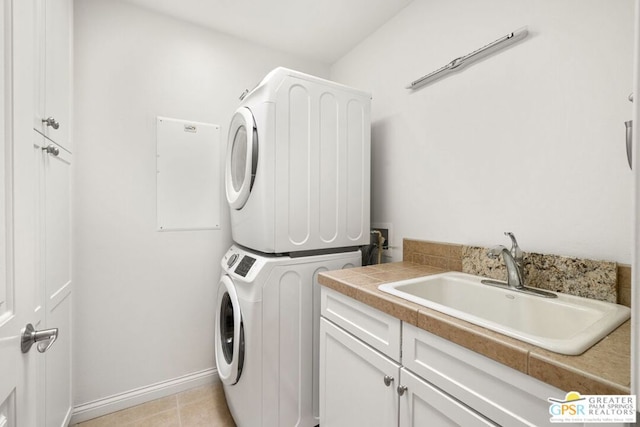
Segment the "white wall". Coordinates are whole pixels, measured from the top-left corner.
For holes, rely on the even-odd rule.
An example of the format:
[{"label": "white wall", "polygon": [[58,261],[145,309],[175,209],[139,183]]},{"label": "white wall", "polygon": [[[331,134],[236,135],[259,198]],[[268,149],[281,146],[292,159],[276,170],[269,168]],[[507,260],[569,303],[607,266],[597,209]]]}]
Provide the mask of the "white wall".
[{"label": "white wall", "polygon": [[75,339],[74,368],[75,405],[81,404],[214,367],[213,348],[214,296],[220,274],[219,261],[231,242],[226,207],[222,231],[156,232],[155,189],[155,121],[157,115],[220,124],[224,146],[229,122],[243,90],[252,87],[272,68],[281,65],[326,77],[330,71],[328,65],[301,60],[113,0],[83,0],[75,2],[75,79],[74,225]]},{"label": "white wall", "polygon": [[[627,166],[624,145],[624,120],[631,120],[632,106],[626,98],[632,90],[633,0],[482,0],[416,0],[331,67],[332,79],[372,92],[372,222],[391,222],[395,233],[393,259],[401,259],[402,237],[488,246],[509,243],[502,231],[514,231],[523,250],[631,263],[632,174]],[[526,24],[531,35],[519,44],[413,93],[404,88],[408,83]]]}]

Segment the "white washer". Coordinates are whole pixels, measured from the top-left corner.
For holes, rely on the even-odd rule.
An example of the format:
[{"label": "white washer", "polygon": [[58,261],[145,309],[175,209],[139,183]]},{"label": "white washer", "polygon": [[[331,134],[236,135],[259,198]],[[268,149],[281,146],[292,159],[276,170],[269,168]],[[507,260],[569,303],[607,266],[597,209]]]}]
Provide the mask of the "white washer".
[{"label": "white washer", "polygon": [[223,273],[219,284],[215,331],[215,350],[218,373],[222,381],[229,408],[238,427],[312,427],[319,424],[319,320],[320,316],[318,272],[361,266],[361,254],[359,250],[343,253],[294,258],[285,256],[259,254],[233,245],[221,261]]},{"label": "white washer", "polygon": [[232,118],[229,130],[225,172],[226,197],[231,208],[230,213],[233,241],[241,245],[265,253],[286,253],[324,249],[354,247],[370,243],[370,120],[371,98],[369,94],[339,84],[285,68],[277,68],[268,74],[259,85],[248,94]]}]

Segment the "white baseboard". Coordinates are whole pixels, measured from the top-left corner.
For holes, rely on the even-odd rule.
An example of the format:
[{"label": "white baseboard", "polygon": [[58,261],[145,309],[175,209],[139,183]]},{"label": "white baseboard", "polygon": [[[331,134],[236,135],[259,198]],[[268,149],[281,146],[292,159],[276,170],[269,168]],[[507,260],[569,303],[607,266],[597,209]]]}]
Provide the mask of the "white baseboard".
[{"label": "white baseboard", "polygon": [[212,368],[154,384],[139,388],[75,406],[71,415],[70,425],[98,417],[157,399],[175,394],[186,390],[204,385],[211,384],[219,381],[217,370]]}]

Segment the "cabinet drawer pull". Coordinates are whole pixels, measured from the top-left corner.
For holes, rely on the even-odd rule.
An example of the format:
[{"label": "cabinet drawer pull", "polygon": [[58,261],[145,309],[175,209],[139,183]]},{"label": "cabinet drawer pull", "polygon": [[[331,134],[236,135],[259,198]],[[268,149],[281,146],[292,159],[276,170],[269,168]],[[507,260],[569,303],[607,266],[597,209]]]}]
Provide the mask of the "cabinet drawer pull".
[{"label": "cabinet drawer pull", "polygon": [[392,376],[386,375],[384,377],[384,384],[389,387],[394,380],[394,378]]},{"label": "cabinet drawer pull", "polygon": [[408,388],[406,386],[400,385],[397,387],[397,391],[398,395],[402,396]]},{"label": "cabinet drawer pull", "polygon": [[52,127],[57,130],[59,127],[59,122],[58,122],[52,117],[50,117],[46,119],[42,119],[42,122],[46,124],[46,126],[48,126]]}]

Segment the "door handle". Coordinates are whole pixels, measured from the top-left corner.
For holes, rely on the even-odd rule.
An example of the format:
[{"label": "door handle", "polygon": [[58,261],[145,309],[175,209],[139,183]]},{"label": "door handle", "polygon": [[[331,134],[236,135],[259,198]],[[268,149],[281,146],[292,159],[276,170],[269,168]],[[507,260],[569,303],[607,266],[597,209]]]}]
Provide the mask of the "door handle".
[{"label": "door handle", "polygon": [[54,328],[36,331],[31,323],[28,323],[22,332],[21,341],[21,347],[22,353],[27,353],[31,348],[34,343],[38,343],[37,350],[41,353],[45,352],[51,347],[58,337],[58,328]]}]

